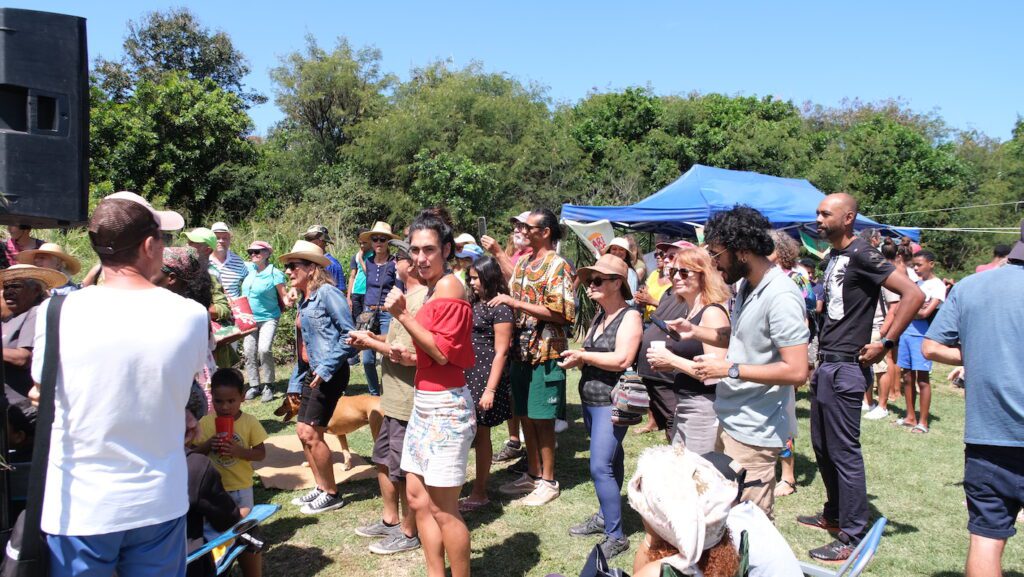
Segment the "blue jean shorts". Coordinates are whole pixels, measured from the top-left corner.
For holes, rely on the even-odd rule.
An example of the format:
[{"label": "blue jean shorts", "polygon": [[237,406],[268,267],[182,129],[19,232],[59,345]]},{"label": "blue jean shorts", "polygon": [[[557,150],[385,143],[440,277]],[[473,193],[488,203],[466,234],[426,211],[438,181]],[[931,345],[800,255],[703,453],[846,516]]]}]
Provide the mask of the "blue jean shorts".
[{"label": "blue jean shorts", "polygon": [[969,515],[968,529],[971,534],[992,539],[1004,540],[1016,533],[1014,526],[1018,514],[1024,504],[1024,447],[1006,447],[986,445],[966,444],[965,452],[964,488],[967,500]]},{"label": "blue jean shorts", "polygon": [[910,336],[902,334],[899,341],[897,364],[901,369],[930,372],[932,368],[932,362],[925,358],[922,352],[923,336]]}]

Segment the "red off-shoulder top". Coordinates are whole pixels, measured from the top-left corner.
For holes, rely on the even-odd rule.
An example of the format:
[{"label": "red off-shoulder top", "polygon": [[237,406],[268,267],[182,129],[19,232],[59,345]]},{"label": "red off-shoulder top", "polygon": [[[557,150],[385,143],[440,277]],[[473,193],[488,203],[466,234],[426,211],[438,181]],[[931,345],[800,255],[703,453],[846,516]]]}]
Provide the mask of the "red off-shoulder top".
[{"label": "red off-shoulder top", "polygon": [[472,367],[475,361],[475,356],[471,340],[472,330],[472,307],[464,300],[452,298],[435,298],[428,301],[416,314],[417,321],[433,334],[437,347],[448,360],[448,364],[440,365],[417,345],[415,346],[417,357],[417,369],[415,379],[415,389],[435,392],[465,386],[465,369]]}]

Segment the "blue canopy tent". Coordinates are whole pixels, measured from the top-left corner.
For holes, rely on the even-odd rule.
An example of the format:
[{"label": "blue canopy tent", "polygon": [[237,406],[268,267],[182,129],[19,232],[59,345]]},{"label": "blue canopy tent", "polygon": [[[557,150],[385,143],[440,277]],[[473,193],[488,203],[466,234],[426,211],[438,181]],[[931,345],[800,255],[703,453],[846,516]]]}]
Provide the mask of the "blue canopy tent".
[{"label": "blue canopy tent", "polygon": [[[611,222],[634,230],[679,236],[683,234],[694,235],[694,225],[703,225],[713,214],[731,209],[735,204],[746,204],[761,211],[775,228],[788,229],[795,237],[799,229],[816,236],[816,208],[825,195],[805,179],[782,178],[751,172],[716,168],[700,165],[695,165],[678,179],[649,197],[629,206],[583,206],[563,204],[560,218],[583,222],[591,222],[606,219]],[[876,228],[887,236],[907,236],[916,241],[921,237],[918,229],[884,225],[862,216],[857,216],[855,229]]]}]

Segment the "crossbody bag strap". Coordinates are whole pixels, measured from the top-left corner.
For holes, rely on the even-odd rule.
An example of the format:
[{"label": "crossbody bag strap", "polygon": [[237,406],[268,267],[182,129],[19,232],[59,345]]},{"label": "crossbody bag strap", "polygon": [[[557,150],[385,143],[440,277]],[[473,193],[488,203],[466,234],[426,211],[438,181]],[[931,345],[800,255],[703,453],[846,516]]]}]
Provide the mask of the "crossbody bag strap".
[{"label": "crossbody bag strap", "polygon": [[42,370],[36,429],[25,512],[22,543],[20,557],[24,559],[39,558],[44,551],[40,528],[52,430],[55,412],[55,389],[60,357],[59,321],[65,295],[52,296],[47,307],[45,349]]}]

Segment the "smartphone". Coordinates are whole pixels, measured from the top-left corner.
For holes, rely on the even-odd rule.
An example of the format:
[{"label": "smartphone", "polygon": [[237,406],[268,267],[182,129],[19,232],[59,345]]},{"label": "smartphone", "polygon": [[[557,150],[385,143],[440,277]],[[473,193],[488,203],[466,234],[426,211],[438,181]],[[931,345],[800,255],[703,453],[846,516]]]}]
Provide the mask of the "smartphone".
[{"label": "smartphone", "polygon": [[483,236],[487,235],[487,225],[485,217],[478,217],[478,239],[482,238]]},{"label": "smartphone", "polygon": [[652,323],[657,327],[664,332],[671,338],[676,341],[680,341],[680,335],[675,331],[669,328],[664,321],[656,317],[652,316],[651,319]]}]

